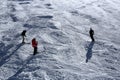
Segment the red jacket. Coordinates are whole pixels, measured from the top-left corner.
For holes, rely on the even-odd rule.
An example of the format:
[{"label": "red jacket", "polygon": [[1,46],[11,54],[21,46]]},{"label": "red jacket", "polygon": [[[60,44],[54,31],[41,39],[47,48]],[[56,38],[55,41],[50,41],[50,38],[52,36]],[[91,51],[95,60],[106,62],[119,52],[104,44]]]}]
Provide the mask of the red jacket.
[{"label": "red jacket", "polygon": [[38,43],[36,40],[37,39],[32,39],[32,47],[37,47]]}]

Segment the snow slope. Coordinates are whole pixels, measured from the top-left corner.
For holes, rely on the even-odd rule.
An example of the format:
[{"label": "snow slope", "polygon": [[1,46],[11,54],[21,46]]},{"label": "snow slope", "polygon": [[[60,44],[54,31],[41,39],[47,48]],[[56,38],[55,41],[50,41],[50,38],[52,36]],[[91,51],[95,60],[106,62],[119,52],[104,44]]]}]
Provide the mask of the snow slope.
[{"label": "snow slope", "polygon": [[[120,37],[119,39],[120,31],[119,24],[120,18],[120,0],[0,0],[0,80],[120,80]],[[31,40],[35,37],[39,43],[38,48],[39,54],[33,56],[33,49],[31,45]],[[27,30],[26,44],[21,44],[21,38],[20,34],[23,30]],[[89,31],[90,27],[94,29],[95,33],[95,42],[91,42],[89,35]]]}]

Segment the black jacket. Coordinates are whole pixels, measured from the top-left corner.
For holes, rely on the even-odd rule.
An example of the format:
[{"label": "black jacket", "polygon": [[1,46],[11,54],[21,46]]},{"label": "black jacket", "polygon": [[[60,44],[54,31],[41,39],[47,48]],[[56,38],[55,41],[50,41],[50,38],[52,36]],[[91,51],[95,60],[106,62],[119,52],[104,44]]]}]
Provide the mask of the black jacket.
[{"label": "black jacket", "polygon": [[26,30],[24,30],[21,34],[21,36],[26,36]]},{"label": "black jacket", "polygon": [[94,35],[94,30],[90,29],[89,33],[90,35]]}]

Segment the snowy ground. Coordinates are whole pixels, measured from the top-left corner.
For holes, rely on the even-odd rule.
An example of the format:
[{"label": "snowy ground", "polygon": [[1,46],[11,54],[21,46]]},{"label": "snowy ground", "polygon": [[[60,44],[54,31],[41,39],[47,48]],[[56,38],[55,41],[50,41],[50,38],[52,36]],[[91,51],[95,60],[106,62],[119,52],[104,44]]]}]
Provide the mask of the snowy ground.
[{"label": "snowy ground", "polygon": [[[120,0],[0,0],[0,80],[120,80],[120,37],[119,39],[120,33],[120,27],[119,29],[120,23]],[[32,57],[33,49],[30,43],[33,37],[37,38],[39,44],[38,48],[40,53]],[[95,37],[96,43],[91,42],[89,35],[89,31],[90,27],[94,29],[95,33]],[[27,31],[26,44],[21,44],[21,38],[20,33],[26,29]],[[87,58],[88,62],[86,63]]]}]

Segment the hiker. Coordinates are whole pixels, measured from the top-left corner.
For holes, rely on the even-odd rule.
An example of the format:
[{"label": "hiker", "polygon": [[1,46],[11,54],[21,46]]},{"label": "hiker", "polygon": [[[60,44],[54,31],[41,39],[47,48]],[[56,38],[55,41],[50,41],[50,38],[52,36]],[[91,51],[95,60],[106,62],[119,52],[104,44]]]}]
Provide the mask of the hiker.
[{"label": "hiker", "polygon": [[34,37],[32,40],[32,46],[34,49],[33,55],[35,55],[37,52],[37,47],[38,43]]},{"label": "hiker", "polygon": [[22,39],[22,43],[25,43],[25,40],[24,42],[26,35],[26,30],[23,30],[22,34],[21,32]]},{"label": "hiker", "polygon": [[89,33],[91,38],[93,42],[95,41],[93,36],[94,34],[94,29],[93,31],[91,27]]}]

